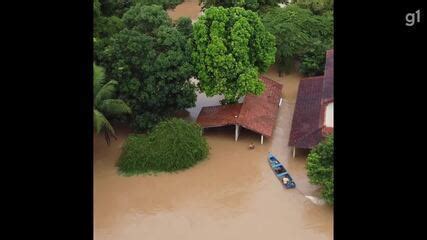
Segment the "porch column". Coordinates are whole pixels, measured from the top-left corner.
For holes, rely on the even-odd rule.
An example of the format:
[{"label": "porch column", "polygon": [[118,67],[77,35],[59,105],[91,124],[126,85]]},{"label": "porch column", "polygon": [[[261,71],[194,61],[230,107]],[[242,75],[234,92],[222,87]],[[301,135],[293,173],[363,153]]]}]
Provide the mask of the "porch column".
[{"label": "porch column", "polygon": [[261,144],[263,144],[263,135],[261,135]]},{"label": "porch column", "polygon": [[235,141],[237,141],[239,136],[239,125],[236,124],[235,127]]},{"label": "porch column", "polygon": [[294,145],[293,150],[293,158],[295,158],[295,155],[296,149]]}]

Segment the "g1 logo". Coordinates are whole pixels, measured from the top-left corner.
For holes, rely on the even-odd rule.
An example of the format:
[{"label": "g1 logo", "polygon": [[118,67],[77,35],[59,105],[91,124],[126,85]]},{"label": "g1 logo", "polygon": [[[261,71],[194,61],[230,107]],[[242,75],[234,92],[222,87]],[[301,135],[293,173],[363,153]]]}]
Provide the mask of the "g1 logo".
[{"label": "g1 logo", "polygon": [[406,14],[405,21],[406,19],[406,21],[405,25],[408,26],[414,26],[415,23],[419,23],[421,21],[420,16],[420,10],[418,10],[414,13],[410,13]]}]

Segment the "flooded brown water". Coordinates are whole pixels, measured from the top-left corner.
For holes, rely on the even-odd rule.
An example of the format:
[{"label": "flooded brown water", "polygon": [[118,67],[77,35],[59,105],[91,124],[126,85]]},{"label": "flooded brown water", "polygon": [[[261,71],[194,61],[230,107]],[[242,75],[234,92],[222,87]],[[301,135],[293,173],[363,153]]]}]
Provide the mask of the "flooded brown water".
[{"label": "flooded brown water", "polygon": [[[245,239],[249,240],[274,238],[295,239],[332,239],[333,211],[331,207],[326,205],[314,205],[305,195],[314,196],[318,195],[318,188],[308,183],[305,167],[305,152],[297,152],[297,158],[292,159],[290,150],[287,146],[291,120],[294,105],[285,100],[280,109],[274,136],[270,139],[265,139],[264,144],[260,146],[260,136],[248,130],[243,129],[238,141],[234,142],[234,127],[228,127],[204,130],[210,149],[209,158],[190,169],[174,174],[161,173],[155,176],[145,176],[123,177],[118,175],[115,164],[120,154],[123,142],[130,130],[123,127],[117,129],[118,139],[107,146],[102,136],[94,136],[94,195],[95,239],[185,239]],[[284,190],[267,164],[267,154],[271,150],[286,166],[297,183],[297,189]],[[199,96],[198,104],[210,103],[205,96]],[[257,147],[249,151],[248,146],[252,141]],[[214,98],[211,103],[219,100]]]},{"label": "flooded brown water", "polygon": [[201,6],[199,6],[199,0],[184,0],[184,2],[176,7],[175,9],[171,9],[167,10],[168,13],[174,22],[175,21],[181,17],[183,16],[188,17],[192,20],[195,21],[200,15],[201,10]]},{"label": "flooded brown water", "polygon": [[[174,174],[161,173],[155,176],[143,176],[123,177],[118,175],[115,164],[119,157],[124,140],[131,131],[125,127],[117,127],[118,140],[113,140],[108,147],[101,135],[94,136],[94,231],[96,240],[138,240],[142,239],[153,240],[179,239],[236,240],[243,239],[248,240],[271,239],[314,240],[333,239],[333,208],[326,205],[316,205],[305,196],[318,196],[318,188],[309,183],[306,175],[305,164],[306,153],[298,151],[295,160],[291,155],[291,150],[287,145],[298,84],[301,76],[295,73],[279,78],[274,66],[266,75],[284,85],[283,90],[284,100],[280,109],[273,137],[264,139],[264,144],[260,146],[260,136],[248,130],[243,129],[238,141],[234,142],[234,127],[227,127],[205,130],[204,134],[210,146],[210,153],[207,159],[190,169]],[[284,190],[267,163],[267,154],[271,150],[286,166],[297,183],[297,189]],[[194,120],[202,106],[217,105],[220,97],[208,98],[203,94],[198,94],[196,107],[188,109],[190,119]],[[182,15],[197,16],[193,10],[183,9],[178,6],[173,14],[175,18]],[[248,146],[252,141],[256,146],[254,150],[249,150]],[[183,5],[198,3],[196,1],[185,1]]]},{"label": "flooded brown water", "polygon": [[282,94],[284,98],[290,102],[295,102],[297,95],[300,80],[303,76],[295,70],[293,70],[288,74],[283,74],[281,78],[279,76],[276,65],[273,65],[267,72],[263,74],[271,79],[281,83],[283,85]]}]

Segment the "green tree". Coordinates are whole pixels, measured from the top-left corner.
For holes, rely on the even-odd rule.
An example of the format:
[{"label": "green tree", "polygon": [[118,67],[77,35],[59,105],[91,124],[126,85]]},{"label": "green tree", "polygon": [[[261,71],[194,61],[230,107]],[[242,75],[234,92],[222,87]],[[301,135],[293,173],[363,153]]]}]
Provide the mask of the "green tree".
[{"label": "green tree", "polygon": [[124,28],[123,22],[122,22],[121,18],[115,15],[108,16],[103,14],[101,10],[102,3],[107,2],[105,1],[100,2],[99,0],[95,0],[93,7],[94,7],[93,12],[94,20],[93,24],[94,50],[94,58],[95,62],[99,62],[99,53],[104,50],[107,45],[109,44],[109,40],[111,36],[120,31]]},{"label": "green tree", "polygon": [[122,20],[122,16],[133,6],[138,4],[147,5],[158,5],[163,7],[164,9],[173,8],[184,1],[182,0],[94,0],[93,10],[94,22],[93,26],[94,32],[94,58],[95,62],[99,62],[99,54],[110,44],[110,40],[111,36],[117,33],[125,28]]},{"label": "green tree", "polygon": [[286,3],[289,1],[285,0],[199,0],[199,4],[203,4],[203,8],[216,7],[217,7],[221,6],[226,8],[233,7],[242,7],[246,9],[256,11],[262,8],[268,7],[271,6],[276,6],[280,3]]},{"label": "green tree", "polygon": [[106,140],[109,145],[110,141],[110,136],[116,138],[114,129],[107,118],[122,116],[120,115],[126,115],[131,113],[131,109],[121,100],[115,98],[118,83],[113,80],[106,82],[105,77],[104,69],[101,67],[94,64],[93,66],[94,74],[93,84],[94,98],[94,110],[93,114],[94,128],[97,133],[103,132]]},{"label": "green tree", "polygon": [[311,30],[312,39],[310,45],[306,47],[306,52],[302,55],[300,65],[299,71],[307,76],[324,75],[324,68],[326,60],[326,51],[333,48],[333,19],[332,12],[329,11],[321,15],[315,16],[318,25],[317,29],[321,30],[316,33]]},{"label": "green tree", "polygon": [[173,8],[184,1],[185,0],[95,0],[94,4],[97,2],[101,3],[100,4],[100,9],[102,13],[102,15],[106,17],[115,16],[121,18],[123,14],[127,11],[132,7],[138,4],[147,5],[157,5],[161,6],[165,9]]},{"label": "green tree", "polygon": [[303,30],[305,28],[307,21],[312,16],[311,11],[291,5],[283,9],[279,8],[272,9],[263,16],[263,22],[268,31],[276,36],[276,46],[277,48],[276,59],[279,69],[279,75],[281,76],[285,69],[293,62],[294,58],[301,56],[305,51],[310,42],[309,34]]},{"label": "green tree", "polygon": [[[279,75],[281,76],[284,70],[290,67],[295,60],[301,60],[303,63],[302,72],[310,75],[323,71],[323,66],[320,60],[322,59],[321,55],[323,54],[323,62],[326,50],[332,46],[333,32],[333,19],[331,13],[319,16],[313,15],[310,10],[301,8],[293,3],[285,8],[278,8],[272,9],[263,15],[263,21],[268,31],[275,35],[277,48],[276,59],[279,69]],[[309,58],[305,61],[303,60]]]},{"label": "green tree", "polygon": [[223,94],[225,98],[223,103],[236,103],[240,97],[250,93],[258,95],[264,91],[265,86],[259,78],[259,73],[265,72],[274,61],[275,51],[275,39],[273,35],[267,32],[259,17],[255,12],[238,7],[229,8],[217,7],[211,7],[206,10],[204,15],[193,25],[192,58],[196,70],[196,74],[199,80],[198,86],[201,91],[205,92],[207,96],[211,96],[219,94]]},{"label": "green tree", "polygon": [[147,6],[138,3],[122,16],[125,28],[110,39],[110,44],[100,53],[100,60],[106,68],[107,75],[112,79],[116,79],[119,84],[119,95],[132,109],[135,116],[132,123],[137,131],[147,130],[166,117],[170,116],[179,110],[194,106],[196,98],[195,87],[189,80],[193,72],[191,61],[191,52],[187,43],[188,39],[172,25],[171,21],[162,7],[155,5]]},{"label": "green tree", "polygon": [[307,158],[307,173],[311,183],[319,185],[323,187],[322,192],[322,196],[329,204],[333,204],[334,200],[334,140],[333,135],[329,135],[324,141],[320,143],[313,149],[312,149]]},{"label": "green tree", "polygon": [[304,8],[311,10],[314,14],[320,14],[318,15],[325,13],[325,12],[333,10],[333,0],[295,0],[294,3],[299,6],[299,7]]},{"label": "green tree", "polygon": [[190,37],[190,34],[191,36],[193,30],[192,25],[192,20],[188,17],[181,17],[176,21],[175,25],[178,31],[179,31],[185,35],[186,37]]},{"label": "green tree", "polygon": [[135,0],[136,5],[137,4],[140,3],[144,5],[152,5],[154,4],[162,6],[165,10],[167,9],[174,8],[178,5],[184,1],[185,0]]},{"label": "green tree", "polygon": [[146,33],[150,33],[157,29],[161,26],[171,26],[172,24],[171,20],[168,16],[167,12],[163,10],[161,6],[157,5],[152,5],[138,4],[138,5],[129,9],[123,16],[123,21],[127,29],[131,29],[140,32]]}]

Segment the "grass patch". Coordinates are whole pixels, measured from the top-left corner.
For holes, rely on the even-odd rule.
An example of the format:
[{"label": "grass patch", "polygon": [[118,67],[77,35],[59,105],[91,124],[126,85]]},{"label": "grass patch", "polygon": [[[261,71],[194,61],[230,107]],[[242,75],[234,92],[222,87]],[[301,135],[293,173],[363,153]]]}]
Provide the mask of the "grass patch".
[{"label": "grass patch", "polygon": [[202,131],[199,125],[187,122],[181,119],[174,118],[159,123],[148,135],[130,135],[127,139],[123,148],[123,151],[117,164],[120,175],[128,176],[142,174],[154,174],[158,172],[173,172],[189,168],[207,157],[209,151],[209,147],[202,135]]}]

